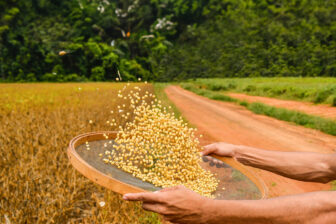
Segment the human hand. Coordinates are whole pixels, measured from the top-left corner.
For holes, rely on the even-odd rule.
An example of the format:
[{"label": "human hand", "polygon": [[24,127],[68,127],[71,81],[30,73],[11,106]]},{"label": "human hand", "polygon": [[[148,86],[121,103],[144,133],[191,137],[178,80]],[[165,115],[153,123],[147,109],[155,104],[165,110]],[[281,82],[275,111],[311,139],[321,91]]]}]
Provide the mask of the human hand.
[{"label": "human hand", "polygon": [[234,157],[235,151],[237,147],[237,145],[221,142],[217,142],[206,146],[204,146],[204,150],[201,152],[202,156],[205,156],[210,154],[214,154],[220,156],[230,157]]},{"label": "human hand", "polygon": [[188,189],[183,186],[178,186],[174,187],[168,188],[155,192],[137,193],[125,194],[123,197],[124,200],[135,201],[143,201],[143,209],[155,212],[163,215],[165,221],[169,221],[173,223],[209,223],[210,215],[207,211],[207,206],[212,200],[204,197]]}]

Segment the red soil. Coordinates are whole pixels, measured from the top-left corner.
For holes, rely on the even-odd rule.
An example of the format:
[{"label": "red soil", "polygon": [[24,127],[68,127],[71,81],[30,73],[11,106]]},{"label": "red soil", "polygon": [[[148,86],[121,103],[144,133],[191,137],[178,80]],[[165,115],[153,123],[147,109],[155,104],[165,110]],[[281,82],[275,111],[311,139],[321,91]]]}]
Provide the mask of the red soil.
[{"label": "red soil", "polygon": [[[222,141],[234,144],[238,144],[271,150],[290,151],[307,151],[325,153],[332,153],[336,148],[336,138],[318,131],[294,125],[265,116],[255,114],[245,109],[244,107],[229,103],[211,100],[195,94],[176,86],[170,86],[164,89],[170,100],[174,103],[184,116],[190,123],[198,128],[200,135],[201,133],[205,136],[201,142],[203,145],[218,141]],[[331,185],[297,181],[286,178],[270,172],[250,167],[251,171],[264,181],[269,190],[269,197],[273,197],[283,195],[295,194],[314,191],[330,189]]]},{"label": "red soil", "polygon": [[312,115],[323,117],[325,118],[336,119],[336,107],[332,107],[328,105],[316,105],[312,103],[306,102],[302,102],[286,100],[275,99],[273,98],[257,96],[252,96],[244,94],[238,93],[230,93],[226,95],[228,95],[233,98],[239,99],[240,100],[244,100],[248,102],[258,102],[266,104],[271,106],[293,110],[306,113]]}]

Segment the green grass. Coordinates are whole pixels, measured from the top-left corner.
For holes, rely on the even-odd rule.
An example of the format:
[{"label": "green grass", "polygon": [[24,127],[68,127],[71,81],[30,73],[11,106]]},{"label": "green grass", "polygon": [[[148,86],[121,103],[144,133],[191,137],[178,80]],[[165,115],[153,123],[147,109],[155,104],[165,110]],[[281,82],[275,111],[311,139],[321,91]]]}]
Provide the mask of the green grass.
[{"label": "green grass", "polygon": [[163,107],[169,108],[169,106],[172,107],[168,110],[171,112],[174,112],[175,116],[178,117],[182,116],[180,112],[177,108],[174,103],[171,102],[165,93],[164,90],[169,84],[170,83],[153,83],[154,91],[155,94],[158,99],[159,100],[160,100]]},{"label": "green grass", "polygon": [[234,78],[236,79],[229,78],[221,79],[217,78],[211,79],[197,79],[192,82],[200,88],[207,89],[213,91],[226,91],[243,93],[251,95],[263,96],[284,99],[305,101],[309,102],[330,104],[331,105],[336,106],[336,78],[288,78],[283,77],[279,78]]},{"label": "green grass", "polygon": [[238,100],[231,97],[225,95],[221,93],[219,93],[205,89],[198,88],[194,85],[190,83],[183,83],[182,82],[181,87],[185,89],[193,92],[199,95],[212,99],[221,101],[232,102],[238,102]]},{"label": "green grass", "polygon": [[275,118],[281,120],[290,122],[310,128],[314,129],[319,130],[325,133],[336,136],[336,123],[335,121],[319,117],[305,114],[300,112],[269,106],[261,103],[249,103],[245,101],[241,101],[224,95],[223,93],[212,91],[205,89],[198,88],[199,86],[189,83],[184,83],[180,85],[186,89],[191,91],[199,95],[201,95],[211,99],[229,102],[233,102],[245,107],[249,110],[257,114],[261,114]]},{"label": "green grass", "polygon": [[336,136],[336,122],[331,120],[315,116],[309,115],[299,112],[294,111],[270,106],[260,103],[252,103],[248,104],[246,108],[252,111],[257,114],[261,114],[279,119],[280,120],[291,122],[300,125],[310,128],[316,129],[328,134]]}]

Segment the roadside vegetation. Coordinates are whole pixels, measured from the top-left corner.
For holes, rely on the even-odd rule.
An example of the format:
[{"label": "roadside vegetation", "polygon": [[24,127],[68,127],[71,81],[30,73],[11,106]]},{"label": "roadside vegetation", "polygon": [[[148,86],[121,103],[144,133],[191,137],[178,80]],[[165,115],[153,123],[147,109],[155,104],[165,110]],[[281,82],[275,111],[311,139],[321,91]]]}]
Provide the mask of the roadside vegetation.
[{"label": "roadside vegetation", "polygon": [[[155,94],[159,101],[160,99],[162,106],[168,108],[168,111],[174,112],[175,116],[178,117],[182,116],[182,115],[175,105],[175,104],[171,102],[167,96],[167,95],[164,91],[164,89],[170,84],[166,83],[153,83],[154,91]],[[187,120],[186,120],[182,117],[185,122],[187,122]]]},{"label": "roadside vegetation", "polygon": [[273,117],[277,119],[290,122],[310,128],[318,130],[328,134],[336,136],[336,121],[314,116],[299,112],[280,108],[275,107],[266,105],[262,103],[251,103],[232,98],[232,97],[225,95],[225,93],[210,90],[202,88],[200,88],[199,84],[187,83],[182,83],[181,86],[186,89],[191,91],[199,95],[204,96],[211,99],[228,102],[233,102],[245,107],[249,110],[257,114],[262,114],[268,116]]},{"label": "roadside vegetation", "polygon": [[238,78],[240,79],[229,78],[221,79],[217,78],[211,79],[200,79],[194,80],[191,82],[199,87],[197,88],[204,88],[212,91],[221,92],[236,92],[251,95],[270,97],[291,100],[305,101],[315,103],[320,103],[329,104],[336,107],[336,78],[324,78],[318,77],[314,78],[274,77],[276,78]]},{"label": "roadside vegetation", "polygon": [[[117,111],[118,99],[117,95],[119,89],[123,88],[124,83],[72,83],[70,84],[0,84],[0,158],[0,223],[7,223],[6,218],[12,223],[149,223],[160,223],[159,217],[153,213],[143,211],[139,203],[132,203],[123,201],[121,196],[95,184],[75,170],[70,164],[66,154],[67,147],[71,139],[76,136],[87,132],[107,130],[114,130],[115,127],[107,126],[106,122],[108,118],[115,119],[117,126],[124,125],[123,120],[115,113],[111,115],[110,110]],[[153,93],[153,86],[138,83],[133,85],[141,86],[143,93],[147,91]]]}]

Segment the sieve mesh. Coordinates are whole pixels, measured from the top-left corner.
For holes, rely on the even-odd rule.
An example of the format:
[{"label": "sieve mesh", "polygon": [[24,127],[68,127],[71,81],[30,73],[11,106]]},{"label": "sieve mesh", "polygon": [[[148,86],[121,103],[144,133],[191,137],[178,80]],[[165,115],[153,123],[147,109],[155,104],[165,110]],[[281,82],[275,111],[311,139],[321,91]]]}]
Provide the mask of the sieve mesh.
[{"label": "sieve mesh", "polygon": [[[233,199],[237,200],[242,199],[262,199],[262,194],[256,185],[246,176],[242,172],[215,158],[206,155],[200,165],[205,169],[210,171],[215,174],[220,181],[216,191],[214,193],[216,199]],[[118,168],[109,164],[105,164],[99,154],[103,153],[107,150],[111,151],[116,149],[113,148],[114,141],[110,144],[111,139],[107,140],[97,140],[89,142],[90,150],[87,149],[85,144],[78,145],[75,149],[79,156],[90,165],[99,171],[107,175],[124,183],[149,191],[156,191],[162,189],[147,182],[145,182]]]}]

